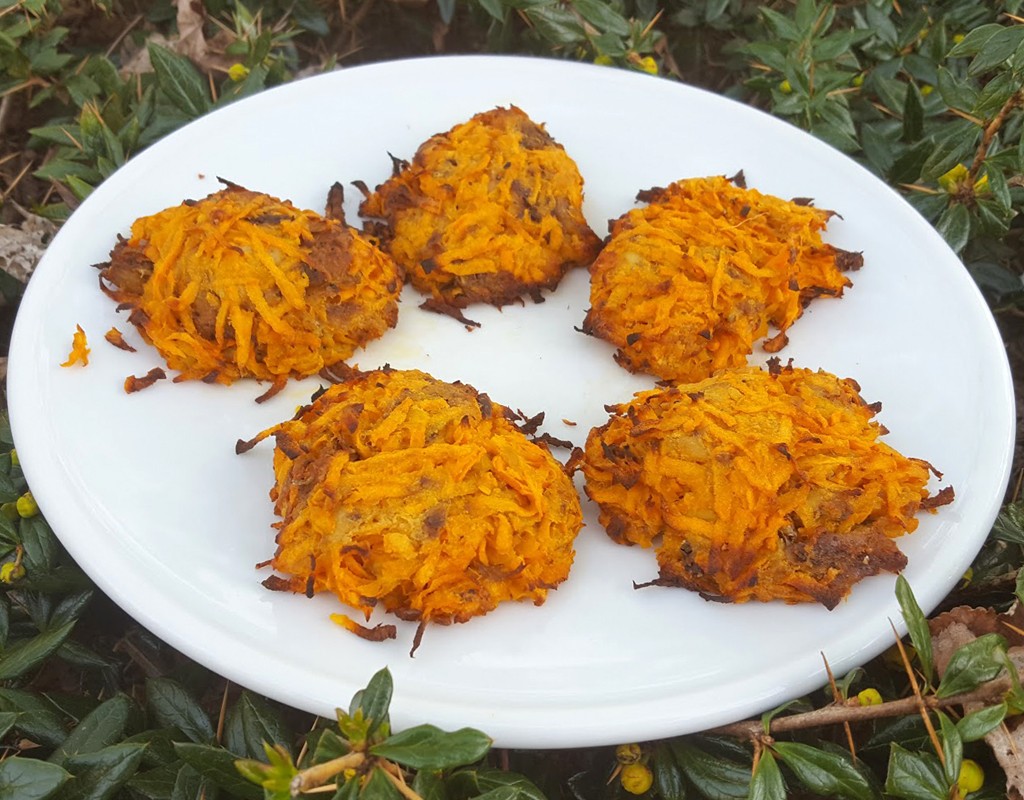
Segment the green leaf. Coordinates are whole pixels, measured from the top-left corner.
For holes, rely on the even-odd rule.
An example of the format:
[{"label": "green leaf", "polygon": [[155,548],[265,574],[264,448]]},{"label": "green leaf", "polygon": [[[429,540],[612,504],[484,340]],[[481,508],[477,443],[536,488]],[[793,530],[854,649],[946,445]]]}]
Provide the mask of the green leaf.
[{"label": "green leaf", "polygon": [[768,7],[761,7],[760,12],[764,16],[766,25],[772,33],[775,36],[786,41],[794,42],[799,41],[802,37],[801,33],[793,21],[787,16]]},{"label": "green leaf", "polygon": [[945,779],[941,764],[935,756],[929,753],[913,753],[894,743],[891,747],[885,790],[888,795],[906,800],[947,800],[949,785]]},{"label": "green leaf", "polygon": [[944,102],[950,107],[966,112],[974,108],[978,98],[978,90],[968,82],[957,78],[944,66],[939,66],[937,80],[937,87]]},{"label": "green leaf", "polygon": [[23,563],[29,573],[41,573],[49,571],[55,562],[59,549],[59,545],[51,528],[41,515],[28,518],[23,518],[20,522],[20,534],[25,553]]},{"label": "green leaf", "polygon": [[70,776],[64,769],[55,765],[34,759],[13,756],[0,761],[0,800],[45,800],[56,797],[55,793],[63,786]]},{"label": "green leaf", "polygon": [[659,743],[654,749],[649,765],[653,774],[653,786],[661,800],[685,800],[686,796],[685,783],[682,773],[670,748],[664,743]]},{"label": "green leaf", "polygon": [[9,680],[20,676],[39,665],[60,647],[73,629],[75,622],[70,622],[56,628],[48,630],[30,639],[19,641],[0,654],[0,680]]},{"label": "green leaf", "polygon": [[[894,184],[905,183],[915,183],[921,176],[923,167],[935,149],[934,143],[929,140],[921,140],[906,150],[887,167],[883,171],[887,172],[887,178],[889,182]],[[889,138],[883,135],[879,135],[876,147],[883,152],[872,157],[872,152],[868,150],[869,144],[875,143],[864,137],[865,152],[874,163],[884,164],[886,157],[891,158],[891,150],[894,144]],[[865,126],[864,131],[869,130]]]},{"label": "green leaf", "polygon": [[998,206],[1005,211],[1009,212],[1012,206],[1012,199],[1009,187],[1005,176],[998,166],[989,161],[985,165],[985,175],[988,179],[988,186],[993,198]]},{"label": "green leaf", "polygon": [[6,648],[10,627],[10,610],[9,601],[5,593],[3,596],[0,596],[0,651]]},{"label": "green leaf", "polygon": [[985,120],[993,118],[1016,91],[1020,89],[1018,82],[1010,72],[1001,72],[984,85],[978,97],[977,102],[971,112],[975,116]]},{"label": "green leaf", "polygon": [[616,11],[612,4],[602,0],[572,0],[572,4],[584,19],[603,32],[610,32],[623,37],[629,36],[631,31],[628,21]]},{"label": "green leaf", "polygon": [[1019,501],[1015,503],[1009,503],[1000,510],[994,522],[990,534],[992,538],[1017,544],[1024,545],[1024,501]]},{"label": "green leaf", "polygon": [[139,796],[148,800],[171,800],[178,774],[184,766],[179,761],[142,772],[138,772],[124,785],[132,797]]},{"label": "green leaf", "polygon": [[503,23],[505,18],[505,8],[501,0],[477,0],[480,6],[495,20]]},{"label": "green leaf", "polygon": [[382,724],[390,722],[388,713],[393,693],[393,680],[388,668],[383,668],[372,676],[365,689],[356,693],[350,704],[350,714],[355,715],[357,710],[362,710],[364,720],[370,722],[367,735],[371,735],[379,729]]},{"label": "green leaf", "polygon": [[959,255],[969,240],[971,227],[970,215],[966,207],[959,203],[951,203],[939,218],[935,225],[936,229],[943,237],[952,250]]},{"label": "green leaf", "polygon": [[947,715],[940,711],[936,713],[940,723],[940,738],[944,760],[944,768],[947,781],[952,785],[958,778],[963,761],[963,741],[956,725],[951,721]]},{"label": "green leaf", "polygon": [[[478,800],[478,796],[486,795],[499,790],[512,793],[512,796],[521,800],[546,800],[545,794],[525,776],[512,772],[484,767],[470,769],[456,771],[447,782],[446,793],[453,798],[464,798],[471,797]],[[423,774],[427,771],[421,771],[417,774]]]},{"label": "green leaf", "polygon": [[779,72],[784,72],[788,67],[786,54],[783,48],[776,44],[771,42],[752,42],[745,46],[743,50],[765,65]]},{"label": "green leaf", "polygon": [[117,669],[117,662],[100,655],[91,649],[70,638],[62,644],[55,655],[67,663],[83,669]]},{"label": "green leaf", "polygon": [[770,750],[764,750],[753,772],[748,796],[749,800],[786,800],[786,788],[779,768]]},{"label": "green leaf", "polygon": [[351,751],[347,741],[332,730],[326,729],[321,731],[312,752],[312,763],[319,763],[343,756]]},{"label": "green leaf", "polygon": [[8,711],[17,713],[16,729],[32,740],[50,747],[56,747],[65,739],[66,735],[62,719],[56,712],[53,705],[35,694],[20,690],[0,688],[0,711]]},{"label": "green leaf", "polygon": [[147,680],[146,685],[147,701],[151,712],[159,725],[179,729],[191,742],[208,743],[214,739],[214,730],[209,718],[199,704],[185,688],[173,679],[161,677]]},{"label": "green leaf", "polygon": [[981,51],[992,37],[1001,31],[1005,30],[1004,26],[993,23],[979,26],[968,32],[961,41],[950,50],[947,57],[952,58],[963,56],[973,56]]},{"label": "green leaf", "polygon": [[936,691],[937,697],[948,697],[969,691],[998,676],[1003,670],[1003,658],[1007,645],[1005,638],[997,634],[986,634],[958,648],[950,659],[943,677]]},{"label": "green leaf", "polygon": [[359,793],[360,800],[401,800],[402,796],[392,782],[385,774],[380,767],[374,767]]},{"label": "green leaf", "polygon": [[923,99],[917,85],[910,82],[907,86],[903,111],[903,140],[909,142],[914,142],[922,138],[924,126],[924,116]]},{"label": "green leaf", "polygon": [[917,653],[919,663],[927,685],[931,685],[934,667],[932,643],[930,630],[926,618],[915,597],[909,584],[902,574],[897,577],[895,592],[912,643]]},{"label": "green leaf", "polygon": [[972,155],[976,145],[979,133],[979,129],[968,121],[961,123],[950,123],[946,128],[947,134],[935,142],[934,148],[922,166],[921,177],[929,181],[935,181],[950,169],[965,160]]},{"label": "green leaf", "polygon": [[414,775],[411,787],[422,800],[450,800],[441,771],[421,770]]},{"label": "green leaf", "polygon": [[248,691],[243,691],[228,715],[224,731],[224,744],[227,749],[239,756],[253,758],[262,758],[264,754],[263,742],[278,743],[292,742],[293,736],[284,723],[280,712],[265,699]]},{"label": "green leaf", "polygon": [[0,713],[0,738],[4,737],[14,726],[19,715],[15,712],[5,711]]},{"label": "green leaf", "polygon": [[203,775],[189,765],[185,764],[178,770],[172,790],[170,800],[206,800],[210,790]]},{"label": "green leaf", "polygon": [[690,782],[709,800],[742,800],[748,797],[751,780],[751,773],[749,765],[741,765],[735,761],[710,754],[681,740],[672,740],[670,745],[681,768]]},{"label": "green leaf", "polygon": [[1017,26],[1003,28],[987,39],[983,48],[978,51],[968,68],[968,75],[977,76],[989,71],[1009,59],[1024,41],[1024,27]]},{"label": "green leaf", "polygon": [[246,780],[239,773],[235,765],[236,757],[224,748],[189,742],[178,742],[173,745],[176,752],[182,760],[198,771],[213,784],[226,791],[248,800],[262,800],[263,794],[261,789]]},{"label": "green leaf", "polygon": [[550,43],[557,46],[572,45],[586,41],[586,33],[577,18],[569,11],[560,7],[550,6],[533,6],[524,11],[541,37]]},{"label": "green leaf", "polygon": [[134,704],[128,696],[120,694],[107,700],[82,719],[57,749],[51,755],[49,759],[52,763],[63,766],[69,759],[101,750],[122,740]]},{"label": "green leaf", "polygon": [[772,746],[773,750],[799,781],[813,794],[848,800],[871,800],[877,796],[873,788],[848,755],[835,752],[828,752],[812,746],[796,742],[780,742]]},{"label": "green leaf", "polygon": [[93,595],[92,589],[73,593],[63,598],[54,610],[49,620],[49,627],[58,626],[70,622],[77,621],[82,615]]},{"label": "green leaf", "polygon": [[200,74],[188,59],[158,45],[150,44],[148,50],[160,89],[173,104],[190,118],[201,116],[210,109],[210,101],[206,83]]},{"label": "green leaf", "polygon": [[145,746],[136,744],[117,744],[96,751],[81,754],[67,760],[66,766],[75,776],[62,793],[62,800],[110,800],[136,772],[141,762]]},{"label": "green leaf", "polygon": [[448,769],[473,763],[480,760],[490,749],[492,741],[487,735],[475,729],[465,728],[452,732],[446,732],[432,725],[421,725],[401,732],[371,747],[370,752],[374,755],[386,758],[413,769]]}]

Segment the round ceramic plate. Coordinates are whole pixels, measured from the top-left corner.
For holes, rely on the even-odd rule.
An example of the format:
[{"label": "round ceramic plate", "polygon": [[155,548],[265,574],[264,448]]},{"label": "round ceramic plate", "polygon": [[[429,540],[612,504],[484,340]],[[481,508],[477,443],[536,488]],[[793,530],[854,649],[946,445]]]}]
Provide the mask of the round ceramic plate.
[{"label": "round ceramic plate", "polygon": [[[905,574],[923,607],[932,608],[958,580],[990,529],[1007,482],[1014,426],[1012,389],[1001,340],[985,304],[964,268],[935,232],[898,196],[852,161],[789,125],[738,104],[673,82],[608,68],[520,58],[455,57],[375,64],[296,82],[213,112],[141,153],[92,193],[57,235],[27,288],[10,352],[10,409],[19,456],[39,504],[68,550],[104,591],[153,632],[201,663],[242,685],[299,708],[330,715],[384,665],[394,676],[393,724],[479,727],[505,747],[595,746],[691,732],[750,715],[824,684],[823,654],[838,675],[878,654],[894,640],[889,620],[901,624],[892,575],[867,579],[833,612],[813,605],[710,603],[683,589],[632,587],[657,575],[652,552],[612,544],[588,504],[571,577],[540,606],[512,603],[463,625],[429,628],[414,659],[409,654],[415,624],[398,622],[398,639],[382,643],[364,642],[328,620],[341,607],[332,596],[291,596],[264,590],[256,565],[273,554],[271,444],[235,456],[235,442],[291,415],[320,386],[317,380],[296,382],[263,406],[253,400],[267,388],[245,380],[228,387],[163,381],[135,395],[124,394],[123,381],[163,364],[98,288],[96,268],[135,218],[218,190],[217,176],[321,211],[331,182],[378,184],[391,173],[389,153],[409,159],[423,140],[491,107],[514,104],[542,123],[576,161],[585,180],[585,212],[596,231],[635,205],[636,191],[685,177],[745,172],[749,186],[784,197],[812,197],[818,206],[838,211],[825,237],[840,248],[863,251],[865,264],[842,300],[816,300],[793,328],[783,358],[857,379],[867,402],[881,401],[890,445],[934,464],[956,490],[956,503],[922,519],[918,532],[899,540],[910,561]],[[604,408],[654,384],[615,365],[610,346],[576,332],[588,306],[588,274],[578,269],[542,304],[468,310],[483,327],[471,332],[452,319],[420,311],[416,294],[406,287],[397,327],[352,359],[365,370],[388,363],[470,383],[507,407],[548,414],[543,430],[581,446],[590,428],[606,420]],[[78,323],[93,346],[89,366],[61,369]],[[125,353],[102,340],[115,324],[139,350]],[[348,219],[357,220],[352,190]]]}]

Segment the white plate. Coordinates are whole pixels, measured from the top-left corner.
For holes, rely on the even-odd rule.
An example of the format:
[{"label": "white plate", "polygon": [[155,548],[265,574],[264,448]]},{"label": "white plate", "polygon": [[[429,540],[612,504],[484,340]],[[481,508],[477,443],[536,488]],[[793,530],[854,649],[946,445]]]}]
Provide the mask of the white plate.
[{"label": "white plate", "polygon": [[[839,213],[826,237],[839,247],[864,251],[865,265],[842,301],[818,299],[795,326],[782,356],[858,380],[868,401],[882,401],[888,443],[943,470],[958,499],[899,542],[909,558],[906,575],[925,609],[933,607],[957,581],[989,531],[1008,478],[1014,427],[1012,387],[1000,336],[971,278],[936,233],[892,191],[844,156],[782,122],[725,99],[665,80],[605,68],[533,59],[465,57],[395,62],[348,69],[274,89],[200,119],[139,155],[99,187],[65,225],[42,260],[23,300],[10,352],[10,408],[19,455],[38,502],[68,550],[104,591],[153,632],[201,663],[238,683],[299,708],[328,715],[385,664],[395,676],[394,725],[478,726],[503,746],[537,748],[610,744],[691,732],[756,713],[824,683],[823,652],[838,675],[876,655],[893,641],[888,619],[900,622],[891,576],[867,579],[833,612],[810,605],[708,603],[684,589],[631,588],[657,574],[652,553],[611,544],[589,508],[571,576],[541,607],[514,603],[464,625],[430,628],[414,660],[408,656],[414,625],[401,622],[396,642],[365,643],[328,621],[337,601],[267,592],[254,565],[273,552],[270,444],[236,457],[234,443],[291,414],[319,386],[316,380],[293,384],[265,406],[252,401],[265,387],[246,381],[227,387],[162,382],[134,396],[123,393],[123,379],[162,363],[151,347],[123,353],[102,340],[115,323],[134,344],[139,336],[98,289],[95,268],[134,218],[215,191],[217,175],[320,211],[332,181],[378,183],[390,173],[389,152],[408,159],[423,139],[496,105],[517,104],[547,128],[577,162],[586,182],[586,212],[595,230],[633,206],[636,190],[690,176],[745,172],[750,186],[785,197],[806,196]],[[602,408],[653,384],[614,365],[611,346],[575,332],[588,305],[587,274],[580,269],[540,306],[470,309],[484,327],[471,333],[451,319],[422,312],[407,288],[397,328],[353,359],[365,369],[389,363],[468,382],[505,405],[548,415],[544,430],[582,445],[589,428],[607,418]],[[61,369],[77,323],[87,331],[93,352],[88,368]]]}]

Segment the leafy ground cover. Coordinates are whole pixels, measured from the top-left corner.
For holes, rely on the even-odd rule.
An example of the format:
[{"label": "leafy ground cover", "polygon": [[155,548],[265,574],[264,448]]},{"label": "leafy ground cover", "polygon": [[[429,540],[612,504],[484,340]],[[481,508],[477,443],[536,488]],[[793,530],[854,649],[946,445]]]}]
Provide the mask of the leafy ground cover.
[{"label": "leafy ground cover", "polygon": [[[0,347],[5,348],[25,278],[58,225],[96,185],[138,151],[191,119],[254,91],[341,65],[430,53],[505,52],[584,60],[704,86],[762,108],[805,128],[864,164],[898,190],[940,231],[982,289],[1003,334],[1021,398],[1024,369],[1024,270],[1019,213],[1024,200],[1024,27],[1019,0],[980,4],[971,0],[850,0],[841,3],[729,0],[347,0],[144,2],[140,0],[0,0]],[[108,601],[67,557],[30,497],[6,422],[0,423],[0,798],[124,798],[158,800],[308,796],[444,800],[525,798],[700,797],[985,798],[1024,796],[1024,696],[1018,679],[1024,620],[1016,604],[1024,594],[1024,461],[1019,438],[1006,505],[970,572],[929,620],[903,582],[898,594],[911,634],[884,656],[761,719],[672,740],[558,752],[491,750],[485,733],[443,732],[429,726],[392,734],[386,715],[392,689],[388,673],[379,673],[336,720],[315,719],[228,684],[158,641]]]}]

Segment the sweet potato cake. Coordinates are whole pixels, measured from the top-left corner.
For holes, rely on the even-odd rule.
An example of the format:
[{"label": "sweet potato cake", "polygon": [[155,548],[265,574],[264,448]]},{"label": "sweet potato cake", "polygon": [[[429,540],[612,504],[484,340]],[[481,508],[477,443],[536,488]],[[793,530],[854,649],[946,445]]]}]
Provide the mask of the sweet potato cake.
[{"label": "sweet potato cake", "polygon": [[447,132],[432,136],[418,150],[411,163],[395,160],[394,175],[365,198],[359,214],[381,221],[366,227],[380,238],[382,247],[394,257],[415,287],[443,305],[460,309],[475,301],[501,306],[528,294],[539,301],[541,289],[553,289],[571,267],[589,265],[601,246],[582,214],[583,182],[575,163],[542,127],[515,106],[481,113]]},{"label": "sweet potato cake", "polygon": [[198,201],[190,201],[133,222],[130,239],[120,239],[101,271],[101,286],[110,297],[131,310],[130,320],[165,359],[169,367],[180,372],[179,379],[197,379],[228,384],[243,376],[282,383],[289,377],[306,377],[345,360],[359,347],[382,334],[396,322],[400,276],[393,260],[342,221],[297,208],[290,203],[228,183],[226,188]]},{"label": "sweet potato cake", "polygon": [[579,499],[570,477],[544,446],[530,441],[513,423],[513,414],[465,384],[441,382],[420,371],[385,370],[353,373],[300,410],[295,418],[238,445],[240,453],[270,435],[275,438],[273,499],[278,517],[277,551],[270,564],[287,578],[272,577],[265,586],[297,592],[333,592],[342,602],[369,615],[376,604],[406,620],[444,624],[463,622],[493,610],[501,600],[528,600],[538,604],[568,576],[574,555],[573,542],[582,524]]},{"label": "sweet potato cake", "polygon": [[599,505],[601,522],[615,542],[655,547],[660,576],[652,583],[695,589],[710,599],[738,602],[752,600],[817,601],[832,609],[860,579],[884,571],[899,572],[907,561],[892,539],[917,528],[916,512],[953,501],[951,486],[931,497],[926,487],[932,467],[925,461],[905,457],[879,440],[885,429],[872,419],[881,406],[865,404],[855,382],[820,371],[782,367],[772,358],[768,372],[754,366],[724,370],[703,381],[640,393],[631,402],[612,408],[610,422],[590,432],[583,461],[587,494]]},{"label": "sweet potato cake", "polygon": [[591,304],[582,329],[617,346],[616,361],[633,372],[647,372],[665,380],[692,381],[704,379],[720,368],[744,365],[753,345],[774,326],[780,333],[763,345],[768,352],[776,352],[786,344],[786,332],[812,299],[822,295],[839,297],[851,283],[843,272],[860,266],[863,258],[823,243],[820,234],[833,212],[813,208],[804,201],[785,201],[733,183],[742,181],[742,174],[731,180],[720,177],[689,179],[639,193],[638,198],[649,205],[630,211],[612,223],[609,241],[591,267]]}]

